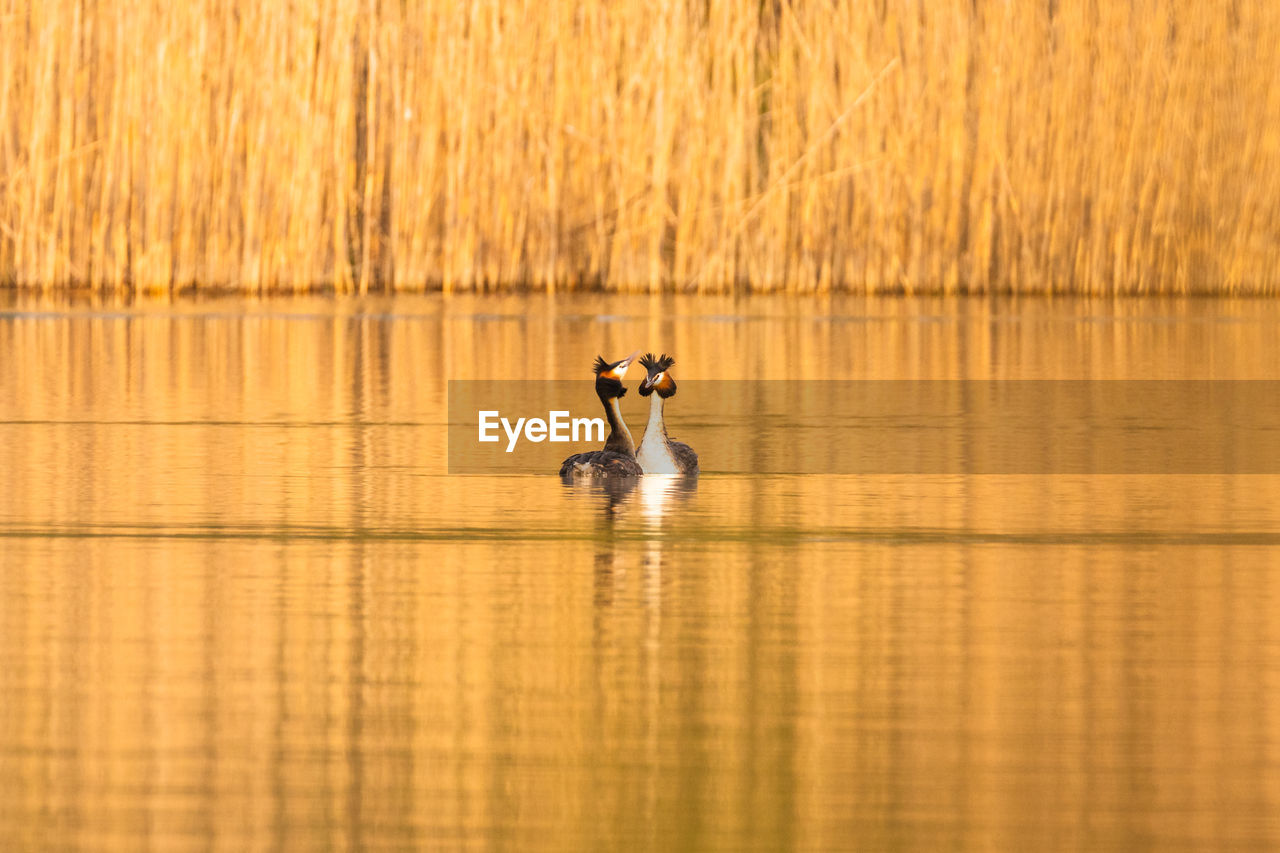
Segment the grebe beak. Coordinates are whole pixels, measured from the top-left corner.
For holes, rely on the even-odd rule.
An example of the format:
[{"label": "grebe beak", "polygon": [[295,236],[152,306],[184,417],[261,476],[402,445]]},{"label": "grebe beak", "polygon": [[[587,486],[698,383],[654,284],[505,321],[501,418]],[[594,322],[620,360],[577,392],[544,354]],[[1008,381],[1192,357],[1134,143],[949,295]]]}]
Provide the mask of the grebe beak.
[{"label": "grebe beak", "polygon": [[640,354],[638,349],[625,358],[617,362],[602,374],[612,378],[620,380],[624,377],[630,365]]}]

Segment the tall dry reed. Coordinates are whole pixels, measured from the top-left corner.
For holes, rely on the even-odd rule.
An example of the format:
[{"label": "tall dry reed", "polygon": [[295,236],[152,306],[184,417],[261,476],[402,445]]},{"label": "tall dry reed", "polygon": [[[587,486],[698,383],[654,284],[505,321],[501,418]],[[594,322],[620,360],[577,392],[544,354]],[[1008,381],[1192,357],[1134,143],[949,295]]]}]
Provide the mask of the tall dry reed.
[{"label": "tall dry reed", "polygon": [[1270,0],[937,0],[857,2],[615,2],[292,0],[256,3],[221,0],[6,0],[0,14],[0,279],[23,287],[307,289],[566,288],[810,291],[1276,292],[1280,284],[1280,7]]}]

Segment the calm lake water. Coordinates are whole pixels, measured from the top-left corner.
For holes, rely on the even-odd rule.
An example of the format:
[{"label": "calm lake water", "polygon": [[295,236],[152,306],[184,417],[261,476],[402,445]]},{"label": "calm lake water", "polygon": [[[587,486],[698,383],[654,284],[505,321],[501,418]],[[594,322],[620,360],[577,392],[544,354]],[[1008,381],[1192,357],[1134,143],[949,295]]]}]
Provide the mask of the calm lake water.
[{"label": "calm lake water", "polygon": [[[699,447],[706,472],[691,489],[653,478],[630,490],[571,489],[548,476],[449,476],[446,472],[446,380],[583,378],[597,352],[617,359],[639,346],[675,353],[677,379],[1280,379],[1280,304],[1254,301],[720,300],[576,297],[217,300],[169,304],[53,301],[7,295],[0,299],[0,839],[3,850],[498,849],[522,850],[1276,849],[1280,829],[1280,476],[764,476],[716,474],[717,447]],[[679,396],[667,408],[672,435],[680,436]]]}]

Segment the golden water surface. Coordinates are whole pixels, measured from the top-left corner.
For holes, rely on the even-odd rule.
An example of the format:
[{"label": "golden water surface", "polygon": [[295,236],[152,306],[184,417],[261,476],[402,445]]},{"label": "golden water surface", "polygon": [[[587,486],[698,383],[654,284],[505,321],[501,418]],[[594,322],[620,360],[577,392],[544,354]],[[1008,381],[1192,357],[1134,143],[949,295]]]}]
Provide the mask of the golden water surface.
[{"label": "golden water surface", "polygon": [[[650,478],[629,490],[569,489],[554,477],[446,475],[446,380],[585,378],[592,358],[650,347],[677,354],[677,379],[1049,378],[1280,378],[1280,305],[1259,301],[717,300],[519,297],[149,303],[58,301],[8,295],[0,303],[0,845],[4,850],[497,849],[525,850],[1274,849],[1280,837],[1280,476],[735,476],[716,474],[716,447],[698,447],[706,472],[692,488]],[[679,436],[679,396],[667,408],[672,433]]]}]

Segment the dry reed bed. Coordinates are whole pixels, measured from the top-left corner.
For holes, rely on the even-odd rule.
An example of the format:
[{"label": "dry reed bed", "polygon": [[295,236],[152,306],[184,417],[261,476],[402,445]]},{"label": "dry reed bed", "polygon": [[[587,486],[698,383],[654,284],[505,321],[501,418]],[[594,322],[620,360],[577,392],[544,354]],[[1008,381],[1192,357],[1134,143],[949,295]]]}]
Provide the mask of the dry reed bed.
[{"label": "dry reed bed", "polygon": [[1280,5],[1269,1],[1103,0],[880,2],[863,3],[601,2],[321,0],[289,2],[9,0],[0,7],[0,280],[24,287],[308,289],[501,289],[510,287],[807,291],[1277,292],[1280,277]]}]

